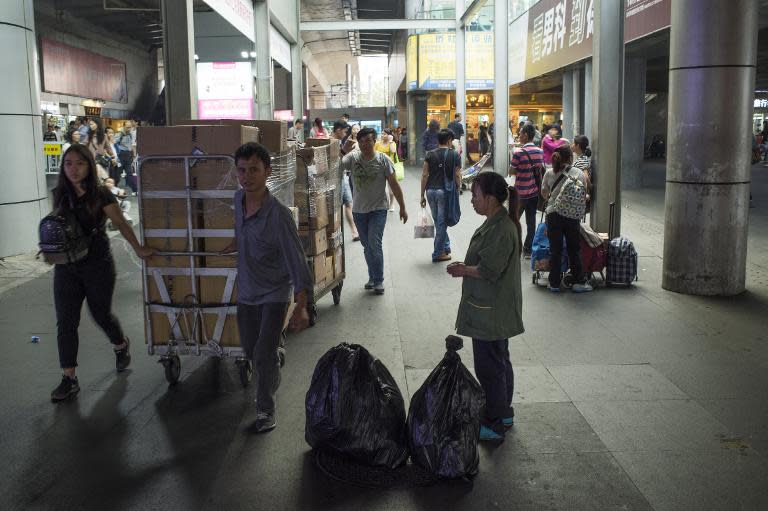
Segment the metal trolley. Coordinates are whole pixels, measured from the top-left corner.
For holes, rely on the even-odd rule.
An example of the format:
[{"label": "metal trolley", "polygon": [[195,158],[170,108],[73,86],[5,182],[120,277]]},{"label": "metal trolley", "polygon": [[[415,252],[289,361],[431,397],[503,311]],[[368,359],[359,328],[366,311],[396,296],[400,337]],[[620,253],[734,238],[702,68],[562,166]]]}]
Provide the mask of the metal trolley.
[{"label": "metal trolley", "polygon": [[[221,340],[227,319],[236,317],[236,305],[233,300],[237,269],[225,267],[199,267],[198,260],[204,257],[226,257],[219,252],[186,250],[157,252],[160,257],[189,257],[189,262],[187,267],[150,267],[142,260],[142,267],[147,345],[149,355],[159,355],[168,383],[173,384],[178,382],[181,370],[181,355],[211,356],[220,358],[235,357],[243,386],[250,383],[253,371],[250,361],[245,358],[241,346],[223,346]],[[193,201],[197,199],[232,199],[235,188],[199,190],[193,188],[190,168],[202,161],[221,161],[234,169],[234,159],[228,155],[185,156],[153,156],[141,158],[138,164],[138,204],[141,217],[140,228],[140,238],[143,245],[147,238],[161,238],[166,237],[186,239],[188,247],[196,247],[195,239],[206,237],[234,237],[234,229],[195,229]],[[182,229],[147,229],[143,202],[147,199],[186,200],[186,227]],[[184,170],[184,190],[145,190],[145,173],[142,169],[147,163],[182,163]],[[196,277],[222,277],[226,278],[220,301],[213,303],[199,303],[200,291]],[[181,303],[173,301],[164,280],[165,276],[190,276],[191,292]],[[153,314],[164,316],[168,322],[169,339],[156,339],[153,330]],[[213,315],[217,316],[211,335],[207,334],[203,315]],[[154,285],[161,300],[150,300],[150,282]],[[279,350],[281,366],[285,360],[284,342],[285,336],[284,332]]]},{"label": "metal trolley", "polygon": [[[308,313],[310,326],[314,326],[317,322],[318,314],[316,306],[317,301],[330,293],[332,297],[334,305],[339,305],[341,298],[341,294],[345,277],[346,267],[345,218],[343,212],[343,204],[341,204],[341,198],[343,182],[343,173],[336,169],[329,169],[329,176],[332,180],[329,184],[329,189],[326,193],[332,193],[334,197],[333,204],[338,204],[340,209],[340,227],[333,236],[335,244],[333,248],[341,247],[341,272],[329,281],[324,282],[319,285],[314,285],[311,295],[308,299],[307,311]],[[309,191],[312,186],[312,180],[314,177],[308,172],[306,177],[306,181],[303,184]],[[297,154],[297,158],[302,158],[302,156]],[[305,207],[309,208],[309,204]]]}]

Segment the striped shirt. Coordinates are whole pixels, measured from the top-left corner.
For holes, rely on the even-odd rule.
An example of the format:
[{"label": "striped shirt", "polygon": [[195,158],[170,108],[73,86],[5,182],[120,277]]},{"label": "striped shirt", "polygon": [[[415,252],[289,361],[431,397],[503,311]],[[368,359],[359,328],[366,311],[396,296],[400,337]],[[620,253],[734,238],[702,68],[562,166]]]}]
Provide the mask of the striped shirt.
[{"label": "striped shirt", "polygon": [[578,168],[584,172],[586,172],[590,167],[590,158],[583,154],[581,154],[575,161],[573,164],[574,167]]},{"label": "striped shirt", "polygon": [[527,143],[521,148],[515,150],[512,157],[511,166],[516,170],[515,187],[521,199],[537,197],[539,192],[534,174],[532,169],[536,165],[543,165],[543,150],[531,143]]}]

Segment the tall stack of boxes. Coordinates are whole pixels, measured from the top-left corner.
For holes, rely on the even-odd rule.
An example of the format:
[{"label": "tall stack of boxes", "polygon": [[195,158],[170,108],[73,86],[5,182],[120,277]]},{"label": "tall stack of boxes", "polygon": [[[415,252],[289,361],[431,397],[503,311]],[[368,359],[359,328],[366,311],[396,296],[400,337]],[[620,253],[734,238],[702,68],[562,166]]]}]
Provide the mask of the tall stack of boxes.
[{"label": "tall stack of boxes", "polygon": [[341,230],[341,186],[339,178],[339,140],[307,139],[306,147],[297,151],[297,167],[294,202],[299,212],[299,235],[314,275],[315,291],[316,296],[337,279],[343,278],[344,264]]},{"label": "tall stack of boxes", "polygon": [[[143,161],[140,172],[141,215],[146,245],[162,252],[194,252],[217,253],[229,245],[234,236],[234,195],[238,187],[236,172],[231,160],[203,158],[190,160],[189,183],[185,174],[183,160],[172,160],[170,156],[232,155],[242,143],[273,141],[276,131],[284,130],[285,122],[265,126],[264,130],[254,126],[244,126],[239,121],[218,124],[139,128],[137,148],[140,158],[157,157],[161,159]],[[215,340],[220,346],[240,346],[234,306],[236,302],[236,257],[216,255],[197,256],[177,255],[171,256],[154,256],[148,260],[145,281],[149,303],[178,307],[199,307],[201,314],[168,314],[161,312],[149,312],[145,322],[155,345],[165,344],[173,335],[174,323],[182,338],[193,341]],[[270,146],[282,150],[272,152],[273,159],[280,162],[267,183],[271,190],[284,201],[293,199],[292,185],[295,174],[295,151],[284,144]],[[159,287],[156,282],[159,278],[163,281]]]}]

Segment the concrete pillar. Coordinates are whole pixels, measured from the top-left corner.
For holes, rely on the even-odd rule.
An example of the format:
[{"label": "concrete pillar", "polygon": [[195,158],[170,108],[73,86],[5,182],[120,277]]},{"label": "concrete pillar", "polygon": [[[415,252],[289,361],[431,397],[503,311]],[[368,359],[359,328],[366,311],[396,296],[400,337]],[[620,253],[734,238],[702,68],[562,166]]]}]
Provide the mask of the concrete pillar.
[{"label": "concrete pillar", "polygon": [[494,7],[494,94],[495,152],[493,156],[494,171],[504,176],[507,175],[509,163],[509,148],[508,144],[509,106],[508,63],[508,45],[509,23],[508,17],[509,5],[508,1],[495,1]]},{"label": "concrete pillar", "polygon": [[573,70],[566,70],[563,75],[562,94],[562,103],[563,137],[571,141],[573,140],[572,121],[574,116],[573,85]]},{"label": "concrete pillar", "polygon": [[164,46],[163,46],[165,85],[166,125],[173,125],[182,120],[197,119],[197,94],[194,40],[193,0],[162,0],[161,5],[164,33]]},{"label": "concrete pillar", "polygon": [[462,121],[465,127],[465,135],[461,138],[460,142],[462,150],[462,169],[466,160],[466,125],[466,80],[465,63],[466,59],[465,50],[465,30],[461,24],[460,17],[464,10],[464,0],[456,0],[456,26],[455,30],[456,38],[455,46],[456,50],[456,112],[462,114]]},{"label": "concrete pillar", "polygon": [[591,59],[585,62],[584,73],[584,106],[583,110],[584,114],[583,123],[583,132],[589,139],[591,143],[594,139],[593,128],[593,97],[592,92],[593,88],[592,75],[592,61]]},{"label": "concrete pillar", "polygon": [[425,153],[422,143],[422,136],[427,127],[427,110],[428,94],[423,92],[409,92],[409,118],[408,122],[409,140],[409,160],[419,165],[424,161]]},{"label": "concrete pillar", "polygon": [[664,248],[662,285],[666,290],[695,295],[735,295],[745,290],[749,200],[751,138],[748,131],[751,121],[754,92],[757,47],[758,3],[752,0],[732,0],[726,10],[718,0],[676,0],[672,2],[669,83],[669,106]]},{"label": "concrete pillar", "polygon": [[642,187],[643,181],[642,167],[644,158],[645,104],[646,74],[646,57],[634,57],[626,60],[625,65],[624,94],[624,117],[622,143],[622,152],[621,181],[623,189],[634,189]]},{"label": "concrete pillar", "polygon": [[570,125],[573,136],[583,134],[582,132],[581,119],[583,107],[582,92],[581,84],[582,76],[581,68],[578,67],[573,70],[572,86],[572,121]]},{"label": "concrete pillar", "polygon": [[291,93],[292,107],[294,118],[299,118],[303,117],[303,72],[301,56],[301,48],[302,42],[300,38],[296,43],[291,45]]},{"label": "concrete pillar", "polygon": [[274,116],[273,101],[273,67],[270,50],[270,21],[269,0],[256,0],[254,4],[254,24],[256,36],[255,50],[257,54],[256,61],[257,102],[256,115],[257,119],[272,120]]},{"label": "concrete pillar", "polygon": [[591,144],[593,148],[592,164],[596,175],[591,225],[599,232],[608,232],[610,217],[610,203],[616,203],[613,235],[618,235],[621,231],[620,223],[621,213],[620,190],[621,140],[622,129],[624,48],[624,10],[625,0],[595,0],[594,10],[593,63],[594,74],[593,87],[593,123]]},{"label": "concrete pillar", "polygon": [[43,127],[40,106],[40,83],[34,17],[33,0],[19,0],[12,2],[5,2],[0,11],[0,65],[4,71],[3,92],[0,96],[0,141],[0,181],[3,185],[0,189],[0,258],[35,250],[38,240],[37,226],[40,218],[49,212],[42,144]]}]

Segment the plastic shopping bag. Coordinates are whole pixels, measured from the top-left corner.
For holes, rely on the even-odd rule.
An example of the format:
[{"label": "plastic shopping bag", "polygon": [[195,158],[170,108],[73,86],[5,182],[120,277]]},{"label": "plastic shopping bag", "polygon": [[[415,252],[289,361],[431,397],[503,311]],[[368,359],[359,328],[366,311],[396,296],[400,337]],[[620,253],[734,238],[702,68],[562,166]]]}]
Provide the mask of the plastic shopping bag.
[{"label": "plastic shopping bag", "polygon": [[435,238],[435,226],[430,212],[426,207],[422,207],[419,215],[417,224],[414,227],[414,238],[418,239],[421,238]]},{"label": "plastic shopping bag", "polygon": [[407,423],[409,448],[413,462],[441,478],[455,478],[476,475],[479,463],[478,446],[480,427],[480,411],[485,402],[483,390],[478,382],[463,364],[457,352],[463,345],[461,337],[447,336],[446,341],[446,354],[411,400]]},{"label": "plastic shopping bag", "polygon": [[343,343],[328,351],[317,363],[306,399],[306,419],[305,438],[310,447],[348,456],[367,465],[396,468],[404,463],[407,457],[407,445],[405,423],[406,418],[403,397],[393,377],[383,364],[360,345]]}]

